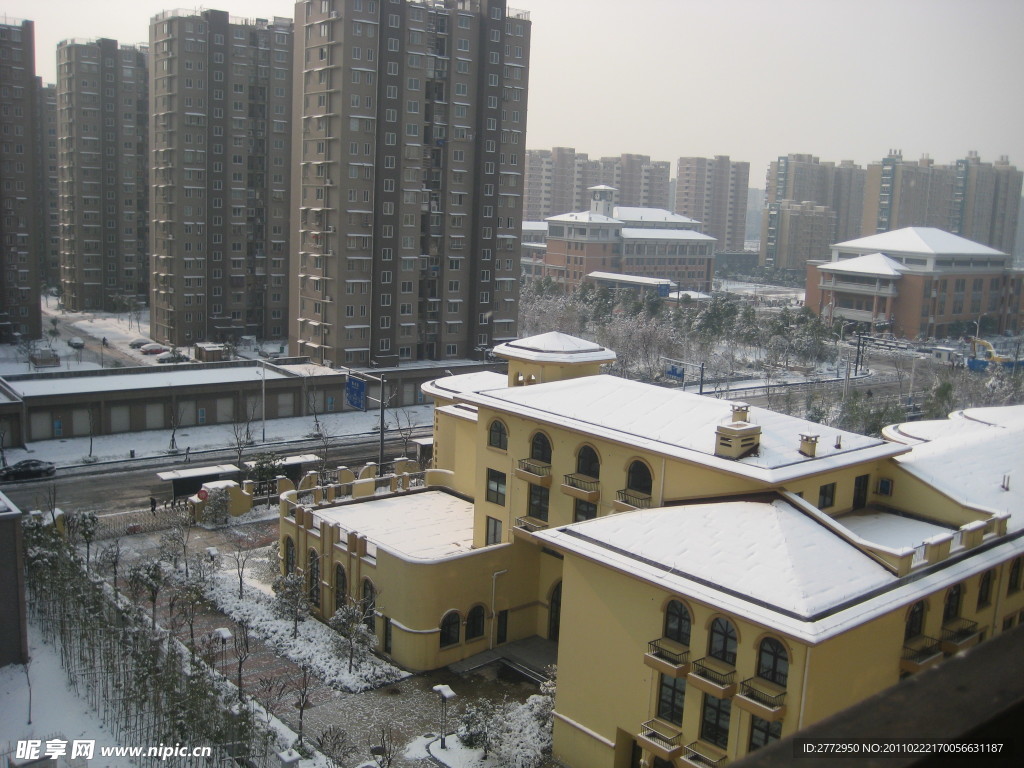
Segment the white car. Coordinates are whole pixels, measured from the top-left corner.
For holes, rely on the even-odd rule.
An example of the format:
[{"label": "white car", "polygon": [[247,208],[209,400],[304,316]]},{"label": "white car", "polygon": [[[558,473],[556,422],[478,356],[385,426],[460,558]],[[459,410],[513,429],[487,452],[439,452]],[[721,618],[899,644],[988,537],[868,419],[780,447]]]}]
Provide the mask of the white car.
[{"label": "white car", "polygon": [[75,336],[70,338],[67,343],[69,347],[78,350],[82,349],[86,346],[84,340],[80,337]]}]

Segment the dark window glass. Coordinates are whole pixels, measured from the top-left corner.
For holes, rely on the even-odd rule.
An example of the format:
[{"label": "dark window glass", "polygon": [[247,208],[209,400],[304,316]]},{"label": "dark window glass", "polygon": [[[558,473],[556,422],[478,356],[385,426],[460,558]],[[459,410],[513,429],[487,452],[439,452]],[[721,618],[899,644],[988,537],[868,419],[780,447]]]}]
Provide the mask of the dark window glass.
[{"label": "dark window glass", "polygon": [[597,508],[596,504],[579,499],[574,499],[574,522],[578,522],[595,518],[597,514]]},{"label": "dark window glass", "polygon": [[544,433],[537,433],[533,438],[531,442],[531,447],[530,458],[550,464],[552,452],[550,442]]},{"label": "dark window glass", "polygon": [[925,601],[919,601],[913,605],[908,614],[905,632],[905,640],[909,640],[921,635],[923,631],[923,625],[925,610]]},{"label": "dark window glass", "polygon": [[666,609],[664,627],[664,637],[688,646],[690,642],[691,626],[691,619],[687,608],[679,601],[671,600]]},{"label": "dark window glass", "polygon": [[721,618],[716,618],[712,624],[709,641],[708,655],[731,665],[736,664],[737,636],[734,626],[728,620]]},{"label": "dark window glass", "polygon": [[486,545],[491,545],[501,543],[502,537],[502,521],[491,517],[486,517]]},{"label": "dark window glass", "polygon": [[958,584],[948,590],[944,601],[943,614],[943,623],[945,624],[960,617],[962,598],[962,587]]},{"label": "dark window glass", "polygon": [[731,702],[727,699],[721,699],[705,694],[703,705],[702,719],[700,731],[700,739],[724,749],[727,748],[729,725],[731,710]]},{"label": "dark window glass", "polygon": [[460,638],[460,618],[458,613],[453,611],[445,615],[442,620],[440,627],[440,647],[447,647],[458,643]]},{"label": "dark window glass", "polygon": [[336,565],[335,582],[335,609],[341,608],[345,603],[347,592],[347,580],[344,568],[340,565]]},{"label": "dark window glass", "polygon": [[489,446],[498,448],[503,450],[507,449],[508,437],[506,427],[501,421],[496,420],[491,422],[488,437],[488,442]]},{"label": "dark window glass", "polygon": [[365,611],[365,618],[364,623],[370,631],[375,633],[376,629],[375,612],[375,589],[373,583],[368,579],[364,579],[362,593],[363,608]]},{"label": "dark window glass", "polygon": [[490,502],[501,505],[505,505],[506,491],[506,474],[489,468],[487,472],[487,484],[486,499]]},{"label": "dark window glass", "polygon": [[627,489],[650,495],[651,493],[653,484],[651,475],[647,465],[640,461],[633,461],[629,467],[627,477]]},{"label": "dark window glass", "polygon": [[824,509],[833,506],[835,501],[836,483],[831,483],[820,486],[818,505],[819,509]]},{"label": "dark window glass", "polygon": [[529,487],[529,498],[528,515],[537,519],[544,521],[548,521],[548,513],[550,493],[549,489],[545,487],[531,484]]},{"label": "dark window glass", "polygon": [[467,640],[474,639],[483,636],[484,632],[485,614],[483,606],[475,606],[469,612],[467,616],[465,636]]},{"label": "dark window glass", "polygon": [[661,675],[660,681],[657,717],[680,726],[682,719],[685,695],[685,678],[677,678]]},{"label": "dark window glass", "polygon": [[295,572],[295,546],[293,540],[289,537],[285,537],[285,570],[286,574],[291,574]]},{"label": "dark window glass", "polygon": [[759,647],[757,676],[782,687],[786,687],[788,676],[788,655],[783,645],[778,641],[772,638],[766,638],[761,643]]},{"label": "dark window glass", "polygon": [[993,578],[993,571],[986,571],[983,575],[980,581],[977,605],[979,609],[986,607],[991,604],[991,590]]},{"label": "dark window glass", "polygon": [[1024,558],[1018,557],[1013,560],[1010,569],[1007,590],[1008,594],[1016,592],[1020,590],[1021,582],[1021,575],[1022,561]]},{"label": "dark window glass", "polygon": [[320,603],[320,570],[319,557],[317,551],[310,549],[308,555],[308,565],[307,569],[308,581],[307,580],[309,602],[315,607],[319,607]]},{"label": "dark window glass", "polygon": [[753,751],[772,742],[777,741],[781,738],[781,721],[770,722],[762,719],[756,716],[752,716],[751,721],[751,734],[750,738],[749,751]]},{"label": "dark window glass", "polygon": [[594,478],[599,478],[600,472],[600,463],[597,455],[593,448],[589,446],[583,446],[579,451],[577,458],[577,465],[576,469],[577,473],[583,475]]}]

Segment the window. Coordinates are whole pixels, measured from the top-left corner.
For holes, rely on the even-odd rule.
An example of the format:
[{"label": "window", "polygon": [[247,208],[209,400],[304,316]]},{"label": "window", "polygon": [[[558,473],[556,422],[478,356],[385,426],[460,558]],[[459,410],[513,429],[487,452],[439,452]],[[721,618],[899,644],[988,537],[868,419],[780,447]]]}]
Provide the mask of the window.
[{"label": "window", "polygon": [[1018,557],[1013,560],[1010,568],[1007,586],[1007,594],[1011,594],[1020,590],[1021,584],[1021,572],[1023,557]]},{"label": "window", "polygon": [[589,446],[582,446],[577,455],[576,473],[578,474],[593,478],[599,478],[600,470],[600,462],[595,450]]},{"label": "window", "polygon": [[335,611],[341,608],[345,605],[347,592],[347,578],[343,566],[339,564],[335,569]]},{"label": "window", "polygon": [[362,606],[365,613],[364,625],[372,632],[375,633],[375,587],[370,579],[364,578],[363,582],[362,597]]},{"label": "window", "polygon": [[691,632],[691,619],[687,608],[680,602],[676,600],[671,600],[666,607],[663,634],[665,638],[669,639],[689,647]]},{"label": "window", "polygon": [[489,502],[501,505],[505,505],[506,493],[506,474],[489,468],[487,472],[487,483],[486,498]]},{"label": "window", "polygon": [[501,543],[502,537],[502,521],[491,517],[486,517],[486,545],[491,545]]},{"label": "window", "polygon": [[467,641],[484,636],[484,630],[485,614],[483,606],[473,606],[467,616],[465,638]]},{"label": "window", "polygon": [[753,751],[772,742],[777,741],[781,738],[782,721],[769,722],[756,716],[751,716],[751,732],[749,746],[749,751]]},{"label": "window", "polygon": [[551,444],[545,434],[538,432],[534,436],[531,442],[530,458],[539,461],[550,464],[552,455]]},{"label": "window", "polygon": [[578,498],[574,500],[574,522],[580,522],[586,520],[594,519],[597,514],[597,508],[596,504]]},{"label": "window", "polygon": [[727,748],[729,725],[731,710],[731,702],[727,699],[720,699],[705,693],[704,697],[700,735],[701,739],[723,749]]},{"label": "window", "polygon": [[825,509],[833,506],[835,502],[836,483],[833,482],[820,486],[819,491],[818,509]]},{"label": "window", "polygon": [[548,521],[548,516],[550,492],[548,488],[530,483],[529,488],[528,509],[527,511],[529,516],[544,521]]},{"label": "window", "polygon": [[319,556],[316,550],[310,549],[308,555],[307,579],[308,597],[310,603],[315,607],[319,607],[320,603],[320,571]]},{"label": "window", "polygon": [[685,678],[674,678],[661,674],[660,678],[657,717],[677,725],[681,726],[685,696]]},{"label": "window", "polygon": [[993,578],[993,571],[986,571],[983,575],[980,581],[977,603],[977,608],[980,609],[991,605],[991,590]]},{"label": "window", "polygon": [[910,640],[919,636],[923,633],[923,625],[926,606],[925,601],[919,601],[913,605],[908,613],[905,631],[905,640]]},{"label": "window", "polygon": [[653,484],[649,468],[641,461],[633,461],[629,467],[627,475],[627,489],[650,495],[652,490]]},{"label": "window", "polygon": [[445,615],[442,620],[440,626],[440,647],[443,648],[458,644],[460,640],[460,618],[458,612],[452,611]]},{"label": "window", "polygon": [[731,622],[724,618],[719,617],[714,620],[711,627],[709,640],[708,655],[730,665],[735,665],[737,646],[737,634]]},{"label": "window", "polygon": [[293,540],[289,537],[285,537],[285,555],[284,562],[286,574],[291,574],[295,572],[295,546]]},{"label": "window", "polygon": [[788,655],[782,643],[773,638],[765,638],[759,646],[757,676],[781,687],[786,687],[788,676]]},{"label": "window", "polygon": [[960,617],[963,593],[961,585],[957,584],[950,588],[946,594],[943,607],[943,623],[944,625]]},{"label": "window", "polygon": [[505,426],[500,420],[495,420],[491,422],[488,434],[488,445],[503,450],[507,450],[508,434]]}]

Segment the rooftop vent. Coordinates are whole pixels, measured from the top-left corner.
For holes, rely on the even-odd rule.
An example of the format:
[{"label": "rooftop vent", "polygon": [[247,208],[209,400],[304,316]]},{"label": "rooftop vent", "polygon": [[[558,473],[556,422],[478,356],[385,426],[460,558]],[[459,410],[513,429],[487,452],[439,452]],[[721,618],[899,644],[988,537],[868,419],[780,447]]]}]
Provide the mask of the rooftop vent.
[{"label": "rooftop vent", "polygon": [[732,421],[734,422],[719,425],[716,430],[715,456],[737,460],[743,458],[754,453],[758,450],[760,442],[761,426],[744,421]]},{"label": "rooftop vent", "polygon": [[732,412],[732,423],[743,422],[747,422],[749,419],[749,403],[738,401],[731,404]]},{"label": "rooftop vent", "polygon": [[800,445],[799,452],[803,455],[809,457],[814,457],[816,454],[816,447],[818,442],[819,436],[810,434],[800,434]]}]

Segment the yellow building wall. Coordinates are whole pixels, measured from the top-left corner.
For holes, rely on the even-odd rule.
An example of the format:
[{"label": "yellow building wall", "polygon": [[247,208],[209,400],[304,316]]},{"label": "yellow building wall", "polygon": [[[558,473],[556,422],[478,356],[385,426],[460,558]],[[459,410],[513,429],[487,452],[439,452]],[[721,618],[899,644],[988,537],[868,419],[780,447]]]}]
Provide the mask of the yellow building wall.
[{"label": "yellow building wall", "polygon": [[468,411],[456,415],[435,410],[435,420],[433,464],[435,468],[449,470],[453,472],[449,487],[453,490],[473,498],[476,486],[478,431],[475,415]]},{"label": "yellow building wall", "polygon": [[892,462],[881,475],[893,479],[892,496],[879,496],[878,501],[903,510],[926,510],[928,518],[958,528],[968,522],[986,517],[965,507],[903,469],[898,463]]}]

